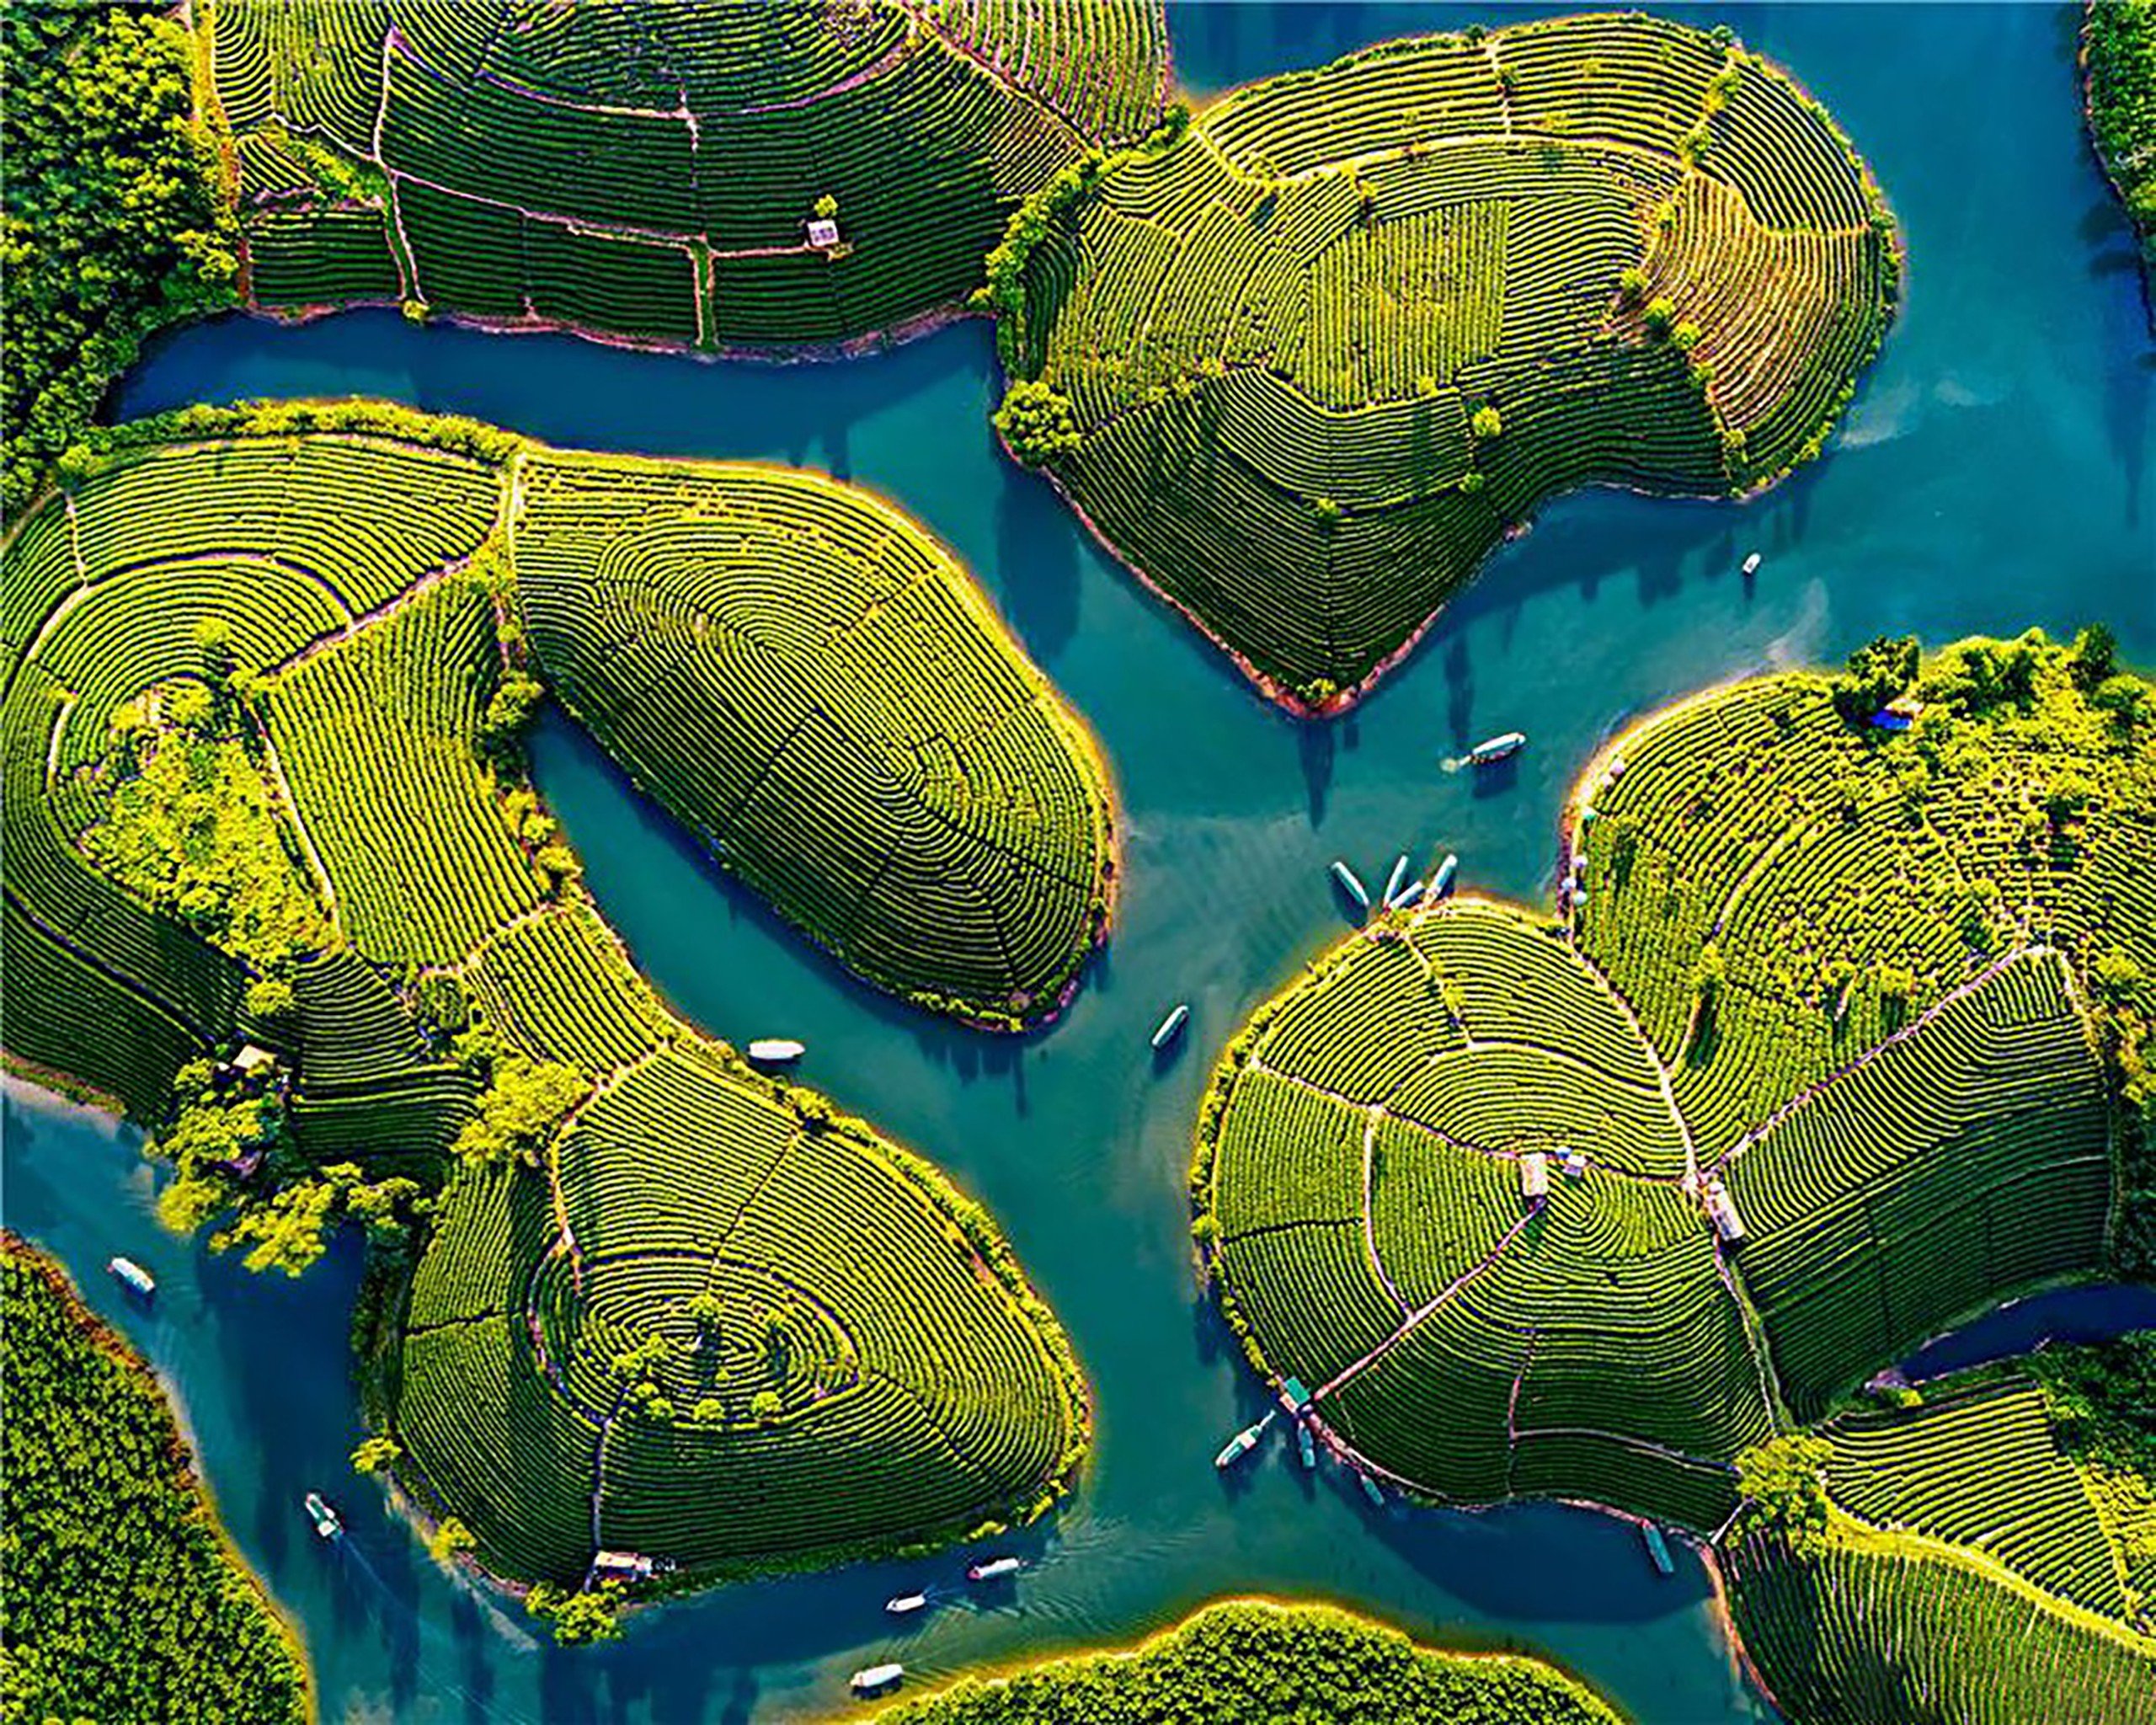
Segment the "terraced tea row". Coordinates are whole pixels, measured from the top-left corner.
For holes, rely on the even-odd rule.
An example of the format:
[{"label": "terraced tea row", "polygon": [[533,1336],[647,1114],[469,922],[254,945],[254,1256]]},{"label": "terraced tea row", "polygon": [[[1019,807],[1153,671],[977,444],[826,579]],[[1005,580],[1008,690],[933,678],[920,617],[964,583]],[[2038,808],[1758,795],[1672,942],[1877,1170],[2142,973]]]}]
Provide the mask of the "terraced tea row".
[{"label": "terraced tea row", "polygon": [[[1582,781],[1559,924],[1472,900],[1383,915],[1263,1008],[1229,1046],[1200,1115],[1193,1185],[1198,1232],[1228,1316],[1261,1372],[1312,1388],[1316,1415],[1342,1449],[1425,1493],[1475,1503],[1524,1494],[1582,1498],[1712,1531],[1736,1505],[1735,1460],[1789,1420],[1816,1421],[1860,1381],[1972,1311],[2036,1284],[2103,1269],[2129,1187],[2085,989],[2140,972],[2150,924],[2133,911],[2156,887],[2156,738],[2144,681],[2117,672],[2099,633],[2076,643],[1963,644],[1906,676],[1929,704],[1909,732],[1879,729],[1825,678],[1785,676],[1715,692],[1645,724]],[[1860,1012],[1812,996],[1804,1034],[1748,1010],[1755,980],[1802,964],[1835,972],[1940,946],[1935,905],[1972,894],[1988,861],[1998,871],[1981,941],[1949,931],[1928,966]],[[2046,808],[2062,811],[2029,845],[1989,846],[1988,827]],[[2019,663],[2023,694],[1993,698],[1967,667]],[[1887,804],[1896,823],[1870,848],[1833,842]]]},{"label": "terraced tea row", "polygon": [[1893,1718],[2013,1722],[2070,1716],[2104,1722],[2156,1719],[2156,1621],[2121,1583],[2137,1556],[2099,1513],[2082,1461],[2066,1447],[2048,1391],[2025,1377],[1992,1370],[1924,1391],[1921,1406],[1844,1413],[1822,1429],[1831,1444],[1826,1531],[1803,1542],[1757,1530],[1732,1540],[1723,1555],[1732,1616],[1752,1665],[1782,1712],[1810,1725]]},{"label": "terraced tea row", "polygon": [[[520,467],[515,539],[519,585],[535,651],[562,700],[614,756],[733,869],[856,969],[896,993],[981,1021],[1014,1027],[1054,1011],[1107,927],[1113,863],[1104,768],[1081,724],[1026,662],[977,590],[943,550],[905,518],[824,479],[776,470],[538,455]],[[800,844],[804,815],[831,836],[825,852]],[[814,554],[820,579],[808,591],[796,580],[804,549]]]},{"label": "terraced tea row", "polygon": [[1157,0],[1059,0],[1039,5],[738,1],[692,8],[549,4],[532,0],[216,0],[198,21],[232,142],[230,178],[245,235],[250,300],[261,309],[300,312],[398,300],[502,328],[560,327],[644,344],[719,350],[851,343],[954,309],[980,280],[981,261],[1010,209],[1088,147],[1143,135],[1161,114],[1166,74],[1166,21]]},{"label": "terraced tea row", "polygon": [[1323,709],[1365,687],[1545,498],[1593,482],[1709,496],[1756,489],[1817,452],[1892,315],[1898,264],[1883,204],[1844,137],[1779,69],[1714,35],[1634,14],[1582,17],[1398,42],[1233,93],[1174,135],[1066,176],[1015,218],[989,272],[1012,387],[999,421],[1015,454],[1047,470],[1113,550],[1292,707]]},{"label": "terraced tea row", "polygon": [[[1005,1023],[1053,1008],[1097,933],[1108,843],[1103,788],[1083,737],[947,557],[898,514],[836,485],[766,469],[600,461],[542,450],[483,428],[362,404],[188,414],[108,434],[98,469],[43,504],[7,547],[6,1046],[9,1055],[115,1093],[155,1126],[180,1164],[166,1206],[189,1220],[222,1213],[265,1262],[299,1268],[336,1215],[362,1216],[410,1284],[371,1312],[370,1408],[416,1502],[467,1529],[489,1568],[522,1579],[579,1582],[600,1548],[636,1550],[697,1578],[932,1541],[1043,1509],[1072,1476],[1086,1437],[1086,1392],[1065,1342],[985,1215],[924,1162],[680,1022],[645,984],[579,884],[576,861],[524,780],[518,733],[547,674],[632,768],[661,784],[803,927],[935,1004]],[[878,911],[869,845],[908,849],[920,897],[898,918]],[[782,784],[790,820],[753,829],[710,786]],[[218,1064],[246,1041],[275,1055],[275,1076]],[[933,914],[942,893],[974,907],[971,923]],[[430,1220],[399,1231],[420,1193],[436,1194]]]}]

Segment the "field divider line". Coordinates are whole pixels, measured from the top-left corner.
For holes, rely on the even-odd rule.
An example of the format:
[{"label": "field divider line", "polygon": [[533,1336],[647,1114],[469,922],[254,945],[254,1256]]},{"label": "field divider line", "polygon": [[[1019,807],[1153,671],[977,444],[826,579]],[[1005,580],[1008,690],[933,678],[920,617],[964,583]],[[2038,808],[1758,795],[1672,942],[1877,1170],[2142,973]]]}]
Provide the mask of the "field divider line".
[{"label": "field divider line", "polygon": [[[257,716],[254,726],[275,801],[291,822],[297,836],[310,873],[333,926],[342,927],[339,902],[334,884],[306,823],[284,770],[268,724]],[[350,930],[344,930],[349,940]]]},{"label": "field divider line", "polygon": [[1692,1454],[1675,1446],[1630,1434],[1588,1427],[1561,1426],[1545,1428],[1531,1428],[1518,1434],[1522,1438],[1553,1437],[1576,1437],[1604,1439],[1626,1448],[1644,1451],[1675,1463],[1704,1468],[1726,1476],[1735,1473],[1734,1464]]},{"label": "field divider line", "polygon": [[1357,1360],[1349,1364],[1313,1392],[1313,1401],[1331,1394],[1376,1363],[1420,1324],[1487,1269],[1494,1266],[1512,1242],[1534,1220],[1540,1210],[1530,1210],[1513,1224],[1482,1258],[1467,1268],[1422,1307],[1413,1311],[1399,1328]]},{"label": "field divider line", "polygon": [[1383,1103],[1371,1104],[1365,1123],[1363,1143],[1363,1229],[1366,1250],[1372,1268],[1399,1309],[1404,1321],[1411,1310],[1385,1263],[1374,1238],[1374,1185],[1375,1139],[1380,1121],[1385,1117]]},{"label": "field divider line", "polygon": [[137,999],[192,1037],[205,1049],[215,1046],[216,1039],[191,1019],[178,1004],[164,999],[85,950],[37,912],[20,896],[9,890],[3,895],[35,929],[84,966],[94,971],[124,992]]},{"label": "field divider line", "polygon": [[1758,1125],[1747,1131],[1710,1167],[1708,1173],[1719,1174],[1798,1111],[1903,1041],[1914,1036],[1951,1007],[1970,996],[2015,964],[2052,953],[2056,949],[2039,943],[2019,948],[1999,958],[1941,996],[1915,1017],[1841,1066],[1803,1087]]}]

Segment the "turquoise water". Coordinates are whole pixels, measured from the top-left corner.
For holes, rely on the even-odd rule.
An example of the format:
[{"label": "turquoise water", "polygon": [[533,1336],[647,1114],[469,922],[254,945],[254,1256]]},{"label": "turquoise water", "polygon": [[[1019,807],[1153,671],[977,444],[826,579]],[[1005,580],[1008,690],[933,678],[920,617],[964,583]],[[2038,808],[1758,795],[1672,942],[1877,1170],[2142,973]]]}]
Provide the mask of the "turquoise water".
[{"label": "turquoise water", "polygon": [[[1040,483],[999,459],[985,422],[996,388],[986,330],[969,324],[843,367],[712,366],[546,338],[493,338],[360,313],[292,331],[236,319],[165,343],[120,392],[120,414],[245,395],[365,393],[482,417],[564,445],[787,460],[868,484],[919,515],[970,564],[1035,658],[1100,734],[1123,809],[1127,889],[1112,945],[1059,1027],[1019,1044],[941,1027],[855,985],[706,863],[565,724],[545,724],[534,748],[539,782],[584,857],[591,887],[648,971],[682,1010],[720,1035],[801,1037],[813,1080],[937,1161],[992,1207],[1068,1327],[1099,1391],[1098,1462],[1011,1599],[937,1610],[916,1633],[888,1635],[879,1602],[903,1584],[953,1578],[960,1559],[741,1587],[644,1616],[619,1648],[565,1656],[433,1566],[341,1459],[359,1434],[344,1350],[357,1256],[343,1251],[296,1284],[266,1283],[157,1235],[132,1145],[90,1119],[10,1102],[3,1196],[9,1224],[50,1242],[177,1385],[234,1535],[307,1632],[328,1719],[723,1722],[841,1707],[846,1672],[894,1656],[922,1675],[1144,1632],[1222,1592],[1259,1590],[1335,1597],[1443,1642],[1522,1647],[1560,1660],[1647,1721],[1760,1717],[1715,1628],[1700,1566],[1657,1580],[1627,1525],[1551,1505],[1480,1515],[1369,1508],[1331,1471],[1309,1483],[1280,1450],[1224,1483],[1209,1460],[1259,1400],[1193,1283],[1182,1192],[1190,1123],[1210,1057],[1246,1012],[1342,929],[1324,872],[1333,856],[1381,875],[1398,852],[1459,851],[1467,885],[1537,899],[1547,889],[1562,790],[1596,742],[1629,715],[1721,677],[1837,656],[1881,629],[1948,638],[2108,617],[2137,662],[2156,663],[2156,533],[2149,518],[2151,352],[2125,232],[2078,131],[2071,8],[1788,7],[1726,13],[1833,108],[1876,167],[1911,248],[1907,312],[1826,462],[1747,507],[1582,494],[1550,507],[1356,715],[1315,728],[1276,717],[1199,638],[1113,569]],[[1179,70],[1204,88],[1475,14],[1460,8],[1216,7],[1176,13]],[[1436,763],[1483,734],[1518,726],[1533,738],[1509,780],[1445,778]],[[163,1284],[154,1311],[126,1311],[99,1266],[115,1250],[142,1258]],[[353,1535],[339,1553],[315,1544],[297,1505],[318,1485],[344,1507]],[[1194,1007],[1181,1058],[1156,1072],[1145,1037],[1175,1000]]]}]

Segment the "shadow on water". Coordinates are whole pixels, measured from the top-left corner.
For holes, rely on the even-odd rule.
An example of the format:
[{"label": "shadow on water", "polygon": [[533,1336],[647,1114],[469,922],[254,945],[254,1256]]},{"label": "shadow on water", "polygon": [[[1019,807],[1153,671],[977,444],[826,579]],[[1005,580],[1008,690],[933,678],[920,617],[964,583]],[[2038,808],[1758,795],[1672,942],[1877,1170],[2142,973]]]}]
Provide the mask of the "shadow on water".
[{"label": "shadow on water", "polygon": [[1036,662],[1049,671],[1078,630],[1081,592],[1080,541],[1085,531],[1046,482],[1034,476],[1006,472],[995,500],[996,564],[1002,607],[1014,631],[1022,638]]},{"label": "shadow on water", "polygon": [[[669,911],[721,903],[730,921],[751,927],[774,948],[782,948],[878,1025],[909,1035],[926,1057],[966,1082],[1009,1076],[1022,1102],[1022,1050],[1052,1036],[1062,1020],[1017,1037],[986,1033],[932,1017],[862,980],[819,944],[803,938],[757,893],[731,874],[663,807],[639,794],[627,776],[581,726],[552,706],[545,709],[530,739],[532,780],[550,808],[572,832],[615,825],[622,836],[605,851],[587,851],[587,882],[607,920],[635,953],[631,932],[679,925]],[[713,1033],[739,1041],[761,1032],[714,1024],[693,991],[685,998],[668,997],[675,1010]],[[659,979],[681,968],[638,964],[638,970],[654,988],[667,993]],[[654,878],[650,853],[654,849],[673,861],[670,878]],[[1091,987],[1102,960],[1097,952],[1084,972],[1081,990]],[[633,888],[616,883],[611,865],[623,864]],[[632,831],[642,842],[631,847],[625,836]]]}]

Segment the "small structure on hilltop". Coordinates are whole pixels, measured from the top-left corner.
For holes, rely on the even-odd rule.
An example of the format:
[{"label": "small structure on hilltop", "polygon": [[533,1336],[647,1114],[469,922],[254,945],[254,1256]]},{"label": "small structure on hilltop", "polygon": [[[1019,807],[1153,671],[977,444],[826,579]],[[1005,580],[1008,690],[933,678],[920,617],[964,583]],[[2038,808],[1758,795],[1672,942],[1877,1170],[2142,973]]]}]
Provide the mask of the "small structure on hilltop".
[{"label": "small structure on hilltop", "polygon": [[828,253],[836,253],[844,244],[837,221],[820,216],[809,219],[806,224],[807,243],[811,248]]},{"label": "small structure on hilltop", "polygon": [[1521,1191],[1523,1199],[1531,1205],[1546,1199],[1549,1188],[1548,1162],[1546,1154],[1540,1150],[1524,1152],[1519,1160]]},{"label": "small structure on hilltop", "polygon": [[605,1581],[638,1582],[648,1579],[655,1573],[656,1564],[652,1557],[638,1552],[601,1549],[595,1554],[587,1580],[587,1586],[595,1586]]},{"label": "small structure on hilltop", "polygon": [[243,1045],[230,1064],[230,1071],[241,1078],[249,1080],[260,1076],[274,1076],[279,1065],[279,1058],[273,1051],[251,1043]]},{"label": "small structure on hilltop", "polygon": [[1710,1178],[1703,1183],[1702,1194],[1709,1219],[1719,1239],[1726,1244],[1734,1246],[1745,1237],[1745,1226],[1732,1197],[1718,1178]]}]

